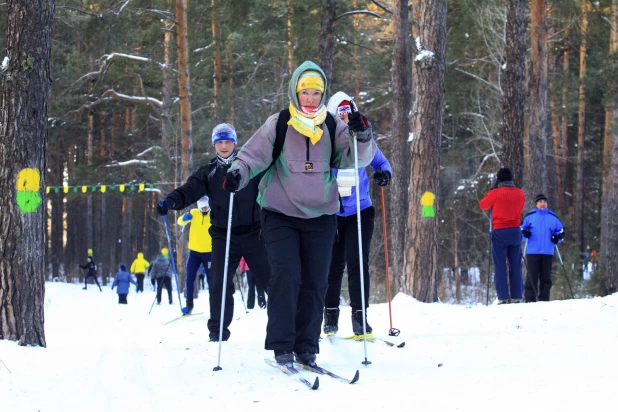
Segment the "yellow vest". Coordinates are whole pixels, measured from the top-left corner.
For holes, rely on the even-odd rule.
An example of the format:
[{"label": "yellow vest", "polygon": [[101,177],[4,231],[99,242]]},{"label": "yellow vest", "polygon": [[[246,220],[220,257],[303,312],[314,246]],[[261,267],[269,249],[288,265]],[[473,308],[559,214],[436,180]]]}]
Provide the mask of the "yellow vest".
[{"label": "yellow vest", "polygon": [[190,228],[189,237],[188,248],[193,251],[203,253],[212,252],[212,240],[208,231],[209,227],[211,226],[210,217],[210,212],[204,216],[198,208],[189,210],[189,212],[193,218],[188,221],[183,221],[184,214],[179,217],[178,224],[182,226],[192,223]]},{"label": "yellow vest", "polygon": [[145,273],[147,268],[150,266],[149,262],[144,259],[143,254],[144,253],[138,253],[137,259],[133,261],[130,270],[131,273]]}]

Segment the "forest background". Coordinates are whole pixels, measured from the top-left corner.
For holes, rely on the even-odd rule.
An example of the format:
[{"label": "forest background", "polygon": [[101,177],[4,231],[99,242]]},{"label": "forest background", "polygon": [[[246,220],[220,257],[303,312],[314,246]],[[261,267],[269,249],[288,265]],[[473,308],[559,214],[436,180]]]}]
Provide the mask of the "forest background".
[{"label": "forest background", "polygon": [[[119,263],[130,264],[140,251],[150,260],[167,244],[161,219],[154,210],[159,200],[215,155],[211,143],[212,128],[221,121],[235,124],[241,146],[270,115],[286,108],[289,74],[305,59],[321,64],[330,80],[327,98],[338,90],[354,95],[361,112],[371,121],[377,143],[394,166],[393,184],[381,192],[375,184],[370,188],[377,216],[370,259],[374,303],[387,299],[382,211],[386,214],[391,292],[400,291],[426,302],[486,303],[494,290],[485,288],[492,269],[489,258],[489,215],[478,208],[478,200],[487,192],[492,175],[502,166],[514,168],[516,184],[527,192],[527,210],[534,206],[531,200],[542,191],[567,227],[567,239],[560,245],[565,267],[555,262],[553,300],[573,297],[565,282],[568,275],[576,298],[616,291],[616,222],[618,153],[616,88],[616,0],[514,0],[340,1],[330,0],[210,0],[206,1],[134,0],[97,1],[59,0],[54,6],[45,184],[46,279],[81,281],[79,267],[91,248],[105,278],[115,273]],[[182,285],[187,233],[170,224]],[[7,3],[0,3],[0,51],[7,49]],[[427,192],[435,194],[434,215],[423,213],[420,198]],[[582,271],[593,249],[599,255],[588,280]]]}]

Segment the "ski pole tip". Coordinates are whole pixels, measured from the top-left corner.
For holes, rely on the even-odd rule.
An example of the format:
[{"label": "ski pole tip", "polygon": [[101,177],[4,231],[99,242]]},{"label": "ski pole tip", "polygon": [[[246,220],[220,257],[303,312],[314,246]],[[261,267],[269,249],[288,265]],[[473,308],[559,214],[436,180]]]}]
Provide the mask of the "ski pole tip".
[{"label": "ski pole tip", "polygon": [[213,368],[213,371],[219,371],[223,369],[219,366],[217,366]]}]

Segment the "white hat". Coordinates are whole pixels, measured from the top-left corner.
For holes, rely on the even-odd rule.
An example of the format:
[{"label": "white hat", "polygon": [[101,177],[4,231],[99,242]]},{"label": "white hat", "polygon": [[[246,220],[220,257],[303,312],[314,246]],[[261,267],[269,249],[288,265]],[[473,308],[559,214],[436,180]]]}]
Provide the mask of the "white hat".
[{"label": "white hat", "polygon": [[209,207],[209,200],[208,196],[204,196],[198,200],[197,203],[198,208],[201,210],[202,208]]}]

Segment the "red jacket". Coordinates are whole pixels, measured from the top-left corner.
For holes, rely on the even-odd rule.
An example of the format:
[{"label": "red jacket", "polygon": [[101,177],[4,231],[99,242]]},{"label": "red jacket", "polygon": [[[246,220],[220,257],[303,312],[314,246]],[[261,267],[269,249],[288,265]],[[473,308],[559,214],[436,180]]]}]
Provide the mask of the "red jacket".
[{"label": "red jacket", "polygon": [[493,230],[497,229],[512,228],[519,227],[521,223],[520,218],[523,211],[525,200],[525,196],[523,190],[515,187],[501,187],[489,191],[484,198],[480,201],[479,205],[482,210],[487,210],[492,208],[492,226]]},{"label": "red jacket", "polygon": [[249,270],[249,268],[244,259],[244,257],[242,257],[239,266],[239,271],[241,272],[245,272]]}]

